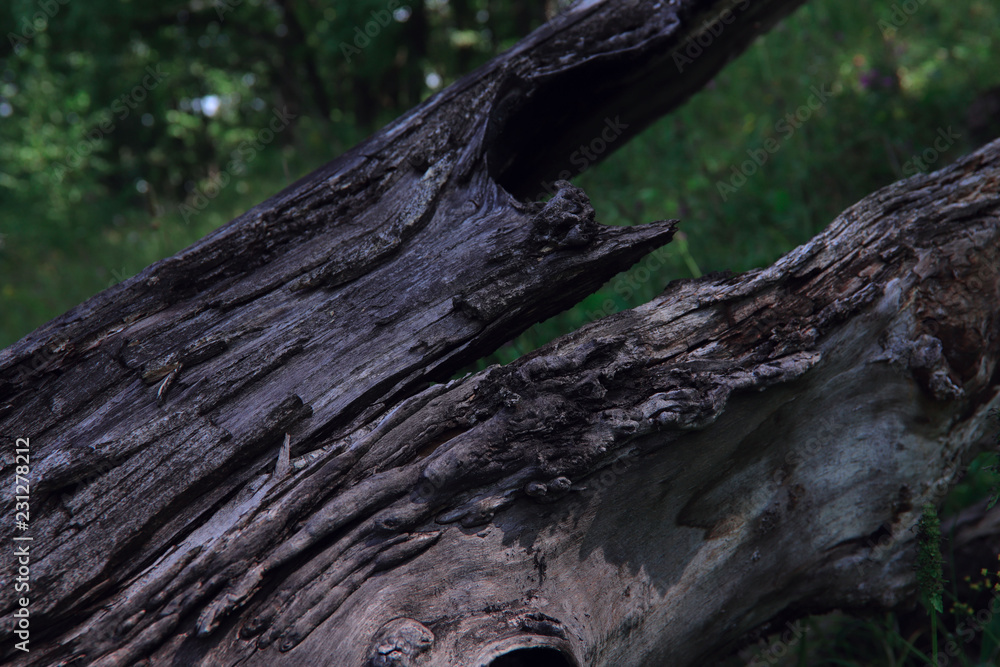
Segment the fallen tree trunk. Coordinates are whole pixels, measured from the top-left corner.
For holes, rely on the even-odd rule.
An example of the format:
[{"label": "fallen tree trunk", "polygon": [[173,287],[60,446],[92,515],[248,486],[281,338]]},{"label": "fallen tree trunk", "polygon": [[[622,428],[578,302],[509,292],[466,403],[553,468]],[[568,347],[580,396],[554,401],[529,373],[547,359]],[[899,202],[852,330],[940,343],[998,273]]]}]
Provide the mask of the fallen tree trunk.
[{"label": "fallen tree trunk", "polygon": [[[341,158],[187,250],[82,305],[0,354],[0,421],[3,433],[31,440],[32,654],[2,650],[17,663],[207,664],[482,665],[525,649],[580,665],[692,664],[780,614],[839,605],[896,604],[910,590],[908,531],[923,501],[940,498],[961,458],[983,443],[984,411],[996,404],[998,144],[946,170],[891,186],[846,212],[827,232],[765,271],[674,284],[655,302],[584,328],[509,366],[428,388],[529,325],[573,303],[672,234],[673,223],[614,229],[598,226],[583,192],[563,182],[545,206],[515,200],[558,171],[572,150],[539,139],[563,127],[570,145],[606,123],[616,100],[642,100],[623,121],[632,132],[703,84],[729,56],[797,3],[774,1],[736,12],[731,3],[585,3]],[[735,19],[690,69],[674,67],[670,56],[725,10]],[[581,105],[585,80],[597,103]]]}]

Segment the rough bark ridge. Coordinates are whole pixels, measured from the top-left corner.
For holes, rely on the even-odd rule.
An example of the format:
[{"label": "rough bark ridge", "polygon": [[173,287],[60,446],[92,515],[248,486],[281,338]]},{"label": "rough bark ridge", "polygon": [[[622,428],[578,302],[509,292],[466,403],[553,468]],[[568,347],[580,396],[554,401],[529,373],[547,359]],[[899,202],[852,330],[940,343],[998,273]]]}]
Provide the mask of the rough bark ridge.
[{"label": "rough bark ridge", "polygon": [[[581,138],[595,137],[612,114],[632,133],[697,89],[731,56],[798,2],[585,2],[342,157],[187,250],[85,303],[0,354],[0,422],[4,434],[32,439],[33,652],[15,663],[196,664],[478,665],[525,646],[556,651],[567,664],[692,664],[718,645],[795,606],[896,602],[907,590],[905,531],[920,501],[939,496],[951,478],[946,468],[980,440],[983,410],[996,402],[997,314],[997,144],[945,172],[895,185],[849,210],[828,232],[764,272],[675,284],[656,302],[583,329],[519,363],[444,385],[426,386],[581,297],[673,234],[672,222],[629,228],[601,228],[583,192],[565,183],[545,206],[515,200],[559,172]],[[726,10],[735,19],[683,75],[669,57]],[[866,558],[864,540],[884,522],[894,545]],[[595,97],[582,104],[583,81]],[[846,406],[828,423],[830,406]]]}]

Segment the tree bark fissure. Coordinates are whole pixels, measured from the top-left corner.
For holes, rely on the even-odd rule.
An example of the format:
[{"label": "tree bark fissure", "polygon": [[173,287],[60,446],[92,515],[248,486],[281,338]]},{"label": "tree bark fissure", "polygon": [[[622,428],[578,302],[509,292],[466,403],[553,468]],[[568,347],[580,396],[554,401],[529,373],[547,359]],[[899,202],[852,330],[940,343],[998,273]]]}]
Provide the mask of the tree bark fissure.
[{"label": "tree bark fissure", "polygon": [[[580,138],[599,136],[612,116],[627,138],[698,89],[731,57],[800,2],[584,2],[341,157],[193,246],[83,304],[0,353],[1,431],[32,440],[33,615],[40,627],[30,657],[4,654],[19,664],[204,664],[483,665],[518,648],[552,649],[579,665],[699,664],[781,613],[901,603],[912,593],[911,532],[923,502],[940,500],[962,462],[986,443],[985,413],[998,406],[1000,379],[1000,141],[941,171],[888,186],[847,210],[822,234],[764,270],[673,283],[653,302],[585,326],[512,364],[434,385],[527,327],[573,304],[674,234],[675,220],[621,229],[599,225],[585,193],[559,178]],[[677,51],[723,15],[733,19],[690,67],[674,67]],[[547,203],[522,202],[547,179],[557,180]],[[871,535],[889,532],[873,551]]]}]

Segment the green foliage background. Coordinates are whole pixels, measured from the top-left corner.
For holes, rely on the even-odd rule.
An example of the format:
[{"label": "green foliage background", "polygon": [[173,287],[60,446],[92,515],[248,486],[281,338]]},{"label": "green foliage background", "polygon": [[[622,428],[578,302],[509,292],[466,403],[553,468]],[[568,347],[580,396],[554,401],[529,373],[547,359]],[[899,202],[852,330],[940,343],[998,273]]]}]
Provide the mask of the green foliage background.
[{"label": "green foliage background", "polygon": [[[402,6],[399,0],[308,1],[273,0],[194,0],[151,3],[123,0],[11,0],[0,7],[4,38],[0,67],[0,349],[109,285],[139,272],[155,260],[173,254],[323,164],[434,92],[426,79],[437,77],[442,86],[510,45],[545,18],[545,4],[514,1],[487,14],[487,3],[430,1]],[[257,140],[276,111],[294,113],[296,121],[264,145]],[[375,19],[378,33],[358,55],[345,48]],[[215,186],[234,157],[242,157],[246,167],[219,192]],[[156,86],[142,86],[149,67],[163,74]],[[247,146],[262,146],[250,160]],[[209,97],[216,113],[207,116]]]},{"label": "green foliage background", "polygon": [[[287,2],[260,0],[198,0],[156,3],[62,0],[13,0],[0,13],[7,35],[0,85],[0,348],[102,289],[189,244],[329,160],[434,91],[427,82],[445,85],[509,46],[559,7],[552,3],[427,0],[405,6],[361,50],[354,47],[358,30],[400,3],[388,0]],[[676,216],[682,220],[683,237],[666,248],[666,266],[616,282],[570,311],[532,329],[489,361],[506,361],[598,315],[642,303],[660,291],[668,280],[721,269],[740,271],[770,263],[826,226],[836,214],[864,195],[905,175],[903,166],[948,128],[961,136],[931,167],[938,168],[1000,132],[968,116],[977,96],[1000,84],[999,8],[989,0],[917,3],[911,17],[895,2],[845,3],[821,0],[808,4],[757,43],[688,104],[574,180],[589,192],[602,223],[623,225]],[[723,199],[717,186],[770,137],[781,146],[743,187]],[[833,94],[791,137],[776,128],[783,117],[807,102],[814,85]],[[276,110],[295,114],[295,121],[266,144],[257,140]],[[226,168],[249,145],[260,149],[238,174]],[[151,67],[163,80],[147,91],[141,86]],[[211,96],[218,102],[214,116],[198,109]],[[222,173],[232,180],[218,192]]]},{"label": "green foliage background", "polygon": [[[0,10],[5,39],[0,52],[0,349],[92,295],[181,249],[330,160],[404,111],[508,47],[560,8],[555,0],[426,0],[403,5],[397,0],[196,0],[149,3],[127,0],[8,0]],[[1000,6],[993,0],[814,0],[757,42],[690,102],[574,180],[589,193],[601,222],[619,226],[680,217],[682,233],[653,264],[643,262],[576,307],[533,328],[472,368],[509,360],[596,317],[650,300],[671,280],[718,270],[741,271],[768,264],[823,229],[838,213],[873,190],[911,174],[912,159],[931,147],[941,132],[959,139],[924,169],[937,169],[1000,134]],[[893,617],[869,622],[847,621],[824,633],[842,644],[826,652],[842,656],[829,664],[882,664],[921,664]],[[780,146],[736,191],[721,195],[719,185],[770,139]],[[790,137],[780,130],[780,120],[806,103],[816,86],[830,96]],[[983,497],[996,484],[979,475],[958,488],[959,507]],[[270,136],[263,132],[276,112],[294,114],[294,122]],[[382,18],[368,45],[356,47],[357,31]],[[983,639],[981,656],[993,661],[999,642]],[[825,649],[801,645],[800,656],[822,655]]]}]

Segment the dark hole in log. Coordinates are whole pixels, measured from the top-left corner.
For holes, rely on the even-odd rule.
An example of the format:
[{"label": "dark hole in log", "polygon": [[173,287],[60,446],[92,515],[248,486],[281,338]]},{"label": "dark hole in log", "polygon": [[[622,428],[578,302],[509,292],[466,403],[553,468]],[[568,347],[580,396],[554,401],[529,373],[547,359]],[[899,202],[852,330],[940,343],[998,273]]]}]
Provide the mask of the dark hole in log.
[{"label": "dark hole in log", "polygon": [[[595,109],[603,109],[614,96],[594,86],[596,81],[620,81],[623,75],[621,71],[608,72],[606,67],[597,73],[592,66],[560,74],[544,82],[529,84],[517,79],[509,80],[500,88],[489,119],[486,132],[488,170],[492,178],[514,196],[526,201],[539,201],[554,193],[553,184],[555,180],[572,178],[582,173],[580,146],[602,136],[608,122],[615,126],[614,116],[621,116],[622,103],[612,106],[617,112],[594,117]],[[610,131],[616,141],[622,130]],[[633,133],[629,132],[619,140],[623,143]],[[623,127],[632,128],[631,122],[625,122]],[[573,141],[582,136],[586,141]],[[593,78],[607,74],[608,78]]]},{"label": "dark hole in log", "polygon": [[515,650],[504,655],[498,657],[491,662],[489,667],[574,667],[573,663],[561,652],[552,648],[529,648]]}]

